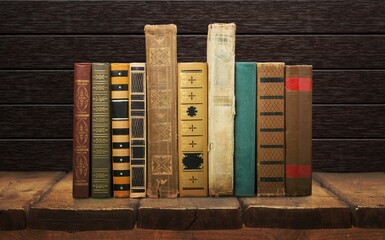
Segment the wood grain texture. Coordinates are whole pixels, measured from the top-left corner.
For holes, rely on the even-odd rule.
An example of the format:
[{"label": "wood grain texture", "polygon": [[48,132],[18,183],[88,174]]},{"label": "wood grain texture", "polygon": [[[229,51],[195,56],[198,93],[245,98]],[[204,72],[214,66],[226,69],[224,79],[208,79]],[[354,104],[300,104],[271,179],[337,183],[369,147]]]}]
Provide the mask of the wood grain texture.
[{"label": "wood grain texture", "polygon": [[[285,62],[289,64],[310,64],[317,68],[366,68],[370,69],[377,68],[385,68],[385,35],[238,35],[236,39],[236,61],[255,61],[264,62],[268,61]],[[145,56],[144,35],[138,35],[43,35],[5,35],[0,37],[0,69],[72,69],[75,62],[145,62]],[[199,62],[206,61],[206,35],[178,35],[178,61],[195,61]],[[122,44],[123,41],[130,44]]]},{"label": "wood grain texture", "polygon": [[381,172],[377,173],[345,173],[341,174],[331,173],[314,173],[314,178],[318,180],[322,186],[328,189],[349,205],[353,218],[353,225],[357,227],[368,228],[385,228],[385,173]]},{"label": "wood grain texture", "polygon": [[385,8],[381,0],[372,0],[361,2],[353,2],[345,0],[332,0],[324,1],[320,4],[318,0],[297,1],[293,0],[277,1],[263,0],[259,1],[162,1],[81,1],[77,2],[59,1],[38,2],[34,1],[0,2],[0,7],[2,11],[0,15],[0,33],[7,33],[115,33],[113,34],[141,33],[145,24],[155,24],[176,23],[181,33],[206,33],[207,25],[214,20],[218,22],[236,22],[238,33],[286,33],[290,32],[305,33],[385,33],[385,23],[383,15]]}]

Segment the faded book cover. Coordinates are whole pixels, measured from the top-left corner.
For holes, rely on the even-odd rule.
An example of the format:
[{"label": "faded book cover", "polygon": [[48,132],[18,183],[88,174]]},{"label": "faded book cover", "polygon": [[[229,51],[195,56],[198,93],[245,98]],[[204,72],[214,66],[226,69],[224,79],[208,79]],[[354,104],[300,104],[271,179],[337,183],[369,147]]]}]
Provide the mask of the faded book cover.
[{"label": "faded book cover", "polygon": [[159,197],[174,198],[178,196],[178,161],[177,138],[177,43],[176,39],[177,33],[177,27],[173,24],[167,25],[145,25],[146,55],[147,77],[147,104],[148,130],[147,134],[148,140],[148,171],[147,194],[150,197],[155,198]]},{"label": "faded book cover", "polygon": [[234,23],[224,24],[217,23],[215,24],[210,24],[208,28],[207,49],[208,75],[208,115],[209,175],[209,195],[213,196],[226,195],[233,195],[234,173],[234,124],[235,104],[234,87],[235,51],[235,40],[236,26]]}]

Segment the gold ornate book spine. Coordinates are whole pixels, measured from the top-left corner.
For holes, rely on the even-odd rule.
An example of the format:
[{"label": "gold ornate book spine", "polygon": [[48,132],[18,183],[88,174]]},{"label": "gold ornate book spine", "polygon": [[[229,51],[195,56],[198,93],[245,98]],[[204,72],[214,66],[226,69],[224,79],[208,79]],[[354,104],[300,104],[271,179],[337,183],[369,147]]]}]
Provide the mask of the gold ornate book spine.
[{"label": "gold ornate book spine", "polygon": [[179,162],[179,188],[180,196],[207,196],[208,192],[207,173],[208,164],[207,160],[208,156],[207,149],[207,63],[178,63],[178,140]]},{"label": "gold ornate book spine", "polygon": [[257,195],[262,196],[285,196],[285,185],[284,181],[285,177],[285,107],[284,73],[285,63],[257,63]]},{"label": "gold ornate book spine", "polygon": [[232,22],[231,24],[210,24],[208,28],[207,51],[208,73],[208,139],[209,151],[208,155],[209,163],[209,195],[213,196],[222,195],[233,195],[234,171],[234,126],[235,104],[235,82],[234,78],[235,72],[235,38],[236,26]]},{"label": "gold ornate book spine", "polygon": [[112,165],[113,187],[114,197],[129,197],[130,189],[130,156],[129,133],[129,126],[130,122],[128,113],[129,109],[129,63],[111,63],[111,105],[112,111],[111,115],[112,127]]},{"label": "gold ornate book spine", "polygon": [[130,167],[131,179],[130,198],[146,197],[146,157],[147,159],[146,129],[147,125],[146,120],[146,68],[145,63],[131,63],[130,66],[130,110],[129,114],[131,134],[130,143],[130,157],[131,161]]},{"label": "gold ornate book spine", "polygon": [[172,24],[168,25],[145,25],[146,52],[147,80],[148,127],[148,177],[147,196],[154,198],[160,197],[175,198],[178,194],[178,162],[177,139],[177,59],[176,26]]},{"label": "gold ornate book spine", "polygon": [[92,183],[91,192],[91,196],[95,198],[104,198],[111,197],[111,139],[110,98],[110,63],[92,63],[92,145],[91,166],[92,172],[91,179]]}]

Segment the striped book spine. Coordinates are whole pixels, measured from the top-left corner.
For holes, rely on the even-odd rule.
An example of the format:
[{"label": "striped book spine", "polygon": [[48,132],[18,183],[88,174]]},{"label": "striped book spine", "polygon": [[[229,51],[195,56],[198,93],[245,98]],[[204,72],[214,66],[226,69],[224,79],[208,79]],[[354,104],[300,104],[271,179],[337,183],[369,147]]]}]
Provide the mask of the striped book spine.
[{"label": "striped book spine", "polygon": [[129,129],[128,107],[129,105],[129,63],[111,63],[111,90],[112,114],[111,118],[112,122],[112,151],[113,187],[114,197],[129,197],[130,189],[130,162]]},{"label": "striped book spine", "polygon": [[284,95],[285,91],[284,86],[284,73],[285,63],[257,63],[257,77],[258,81],[257,86],[257,170],[257,195],[262,196],[281,196],[285,195],[285,186],[284,182],[285,176],[285,133],[284,129],[285,125],[285,115],[284,110],[285,100]]},{"label": "striped book spine", "polygon": [[130,100],[131,100],[129,113],[131,134],[130,147],[131,164],[130,167],[131,179],[130,198],[146,197],[146,157],[147,159],[146,129],[147,125],[146,120],[146,74],[145,63],[130,63]]}]

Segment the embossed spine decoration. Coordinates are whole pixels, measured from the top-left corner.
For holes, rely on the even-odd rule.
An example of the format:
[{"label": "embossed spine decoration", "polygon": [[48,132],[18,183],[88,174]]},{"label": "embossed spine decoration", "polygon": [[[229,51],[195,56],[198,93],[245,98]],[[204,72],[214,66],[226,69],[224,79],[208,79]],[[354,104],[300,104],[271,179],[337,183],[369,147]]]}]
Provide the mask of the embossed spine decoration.
[{"label": "embossed spine decoration", "polygon": [[130,157],[131,161],[130,168],[131,179],[130,198],[146,197],[146,160],[147,156],[146,131],[146,74],[145,63],[131,63],[130,66],[130,113],[129,117],[130,119],[131,138],[130,143]]},{"label": "embossed spine decoration", "polygon": [[228,24],[210,24],[208,28],[207,51],[208,73],[208,134],[209,152],[208,156],[209,164],[209,195],[213,196],[222,195],[233,195],[234,169],[233,159],[234,155],[234,125],[235,103],[234,89],[235,47],[235,37],[236,27],[234,23]]},{"label": "embossed spine decoration", "polygon": [[257,86],[257,170],[257,195],[262,196],[285,196],[285,183],[284,185],[285,171],[285,109],[284,70],[285,66],[284,63],[257,63],[257,77],[258,81]]},{"label": "embossed spine decoration", "polygon": [[129,110],[129,63],[111,63],[111,105],[112,111],[111,115],[112,125],[112,163],[113,189],[114,197],[129,197],[130,189],[130,164],[129,125],[130,123],[128,114]]},{"label": "embossed spine decoration", "polygon": [[178,162],[177,139],[177,54],[176,35],[177,31],[175,25],[172,24],[168,25],[145,25],[146,52],[147,80],[147,86],[148,142],[148,169],[147,196],[154,198],[160,197],[175,198],[178,194]]},{"label": "embossed spine decoration", "polygon": [[311,195],[312,189],[312,169],[311,171],[312,161],[312,65],[298,65],[296,66],[286,66],[286,132],[286,196],[306,196]]},{"label": "embossed spine decoration", "polygon": [[90,110],[91,102],[90,98],[91,94],[91,63],[74,63],[74,105],[73,128],[73,198],[89,198],[90,162]]},{"label": "embossed spine decoration", "polygon": [[92,145],[91,166],[92,172],[91,179],[92,183],[91,192],[91,196],[95,198],[104,198],[111,197],[111,132],[110,109],[110,63],[92,63]]},{"label": "embossed spine decoration", "polygon": [[179,162],[179,188],[180,196],[208,196],[207,167],[207,155],[208,157],[207,148],[207,63],[178,63],[178,140]]}]

